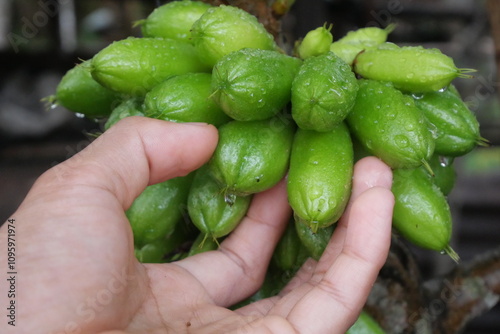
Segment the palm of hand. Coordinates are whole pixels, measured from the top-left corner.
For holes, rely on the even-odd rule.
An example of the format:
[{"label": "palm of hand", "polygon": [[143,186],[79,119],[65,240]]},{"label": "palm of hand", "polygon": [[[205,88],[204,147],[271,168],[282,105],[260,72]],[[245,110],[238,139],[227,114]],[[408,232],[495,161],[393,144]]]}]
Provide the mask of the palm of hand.
[{"label": "palm of hand", "polygon": [[[289,284],[278,296],[252,304],[235,311],[225,308],[254,293],[261,284],[274,247],[290,215],[284,182],[274,188],[255,197],[248,215],[233,234],[222,243],[220,250],[202,254],[171,264],[139,264],[133,255],[133,239],[129,225],[123,212],[146,185],[184,174],[198,167],[208,159],[217,142],[215,129],[207,126],[174,125],[163,122],[142,119],[122,123],[81,153],[42,176],[14,216],[20,224],[18,234],[24,236],[19,248],[19,269],[25,279],[19,287],[19,303],[24,304],[18,316],[24,332],[69,333],[73,332],[92,333],[107,331],[141,333],[212,333],[245,331],[271,333],[297,332],[302,333],[343,333],[356,318],[388,250],[393,199],[389,191],[391,179],[390,170],[376,159],[367,159],[356,166],[353,194],[347,211],[340,223],[325,254],[319,262],[308,261]],[[136,132],[136,136],[129,136],[132,127]],[[185,143],[176,148],[172,143]]]}]

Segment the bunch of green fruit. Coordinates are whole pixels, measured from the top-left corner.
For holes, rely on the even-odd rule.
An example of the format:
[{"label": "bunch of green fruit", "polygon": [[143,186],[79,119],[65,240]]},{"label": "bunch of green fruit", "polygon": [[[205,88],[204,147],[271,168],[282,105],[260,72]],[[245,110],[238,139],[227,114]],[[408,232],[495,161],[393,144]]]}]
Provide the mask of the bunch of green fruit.
[{"label": "bunch of green fruit", "polygon": [[436,49],[400,46],[386,41],[394,26],[383,29],[374,27],[358,29],[333,42],[331,27],[324,26],[313,30],[296,42],[293,54],[286,54],[253,15],[235,7],[184,0],[170,2],[154,10],[147,18],[136,23],[141,27],[142,37],[131,37],[116,41],[66,73],[50,100],[86,117],[106,119],[105,131],[126,116],[150,117],[173,122],[204,122],[212,124],[220,130],[218,146],[208,164],[188,175],[147,187],[126,212],[133,230],[137,258],[144,262],[166,262],[217,248],[218,242],[232,231],[246,213],[253,195],[272,187],[287,175],[288,199],[294,213],[287,230],[276,249],[266,282],[254,299],[272,295],[308,257],[319,258],[349,200],[354,162],[369,154],[378,157],[393,169],[395,204],[393,226],[402,237],[423,248],[447,253],[456,261],[459,257],[450,246],[452,219],[446,196],[453,187],[455,175],[452,160],[488,142],[480,136],[478,122],[451,82],[457,77],[469,77],[467,69],[458,69],[451,58]]}]

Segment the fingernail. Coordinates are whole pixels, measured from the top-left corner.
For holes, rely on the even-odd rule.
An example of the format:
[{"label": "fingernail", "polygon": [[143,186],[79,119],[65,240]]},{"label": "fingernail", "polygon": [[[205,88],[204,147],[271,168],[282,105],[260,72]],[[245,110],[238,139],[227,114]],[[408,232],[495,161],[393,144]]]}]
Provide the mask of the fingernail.
[{"label": "fingernail", "polygon": [[209,125],[209,123],[201,122],[186,122],[181,124],[192,126],[190,125],[195,126],[205,126]]}]

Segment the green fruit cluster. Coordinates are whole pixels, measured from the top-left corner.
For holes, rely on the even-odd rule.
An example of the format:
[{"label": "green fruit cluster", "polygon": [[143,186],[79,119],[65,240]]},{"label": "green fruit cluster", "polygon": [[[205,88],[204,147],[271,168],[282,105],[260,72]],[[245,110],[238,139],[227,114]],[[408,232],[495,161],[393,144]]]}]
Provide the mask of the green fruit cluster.
[{"label": "green fruit cluster", "polygon": [[296,43],[293,54],[286,54],[253,15],[233,6],[212,6],[201,2],[184,0],[166,3],[139,22],[143,36],[116,41],[66,73],[51,101],[90,118],[104,117],[106,130],[124,117],[143,116],[174,122],[204,122],[212,124],[219,129],[219,143],[211,159],[206,165],[187,176],[148,187],[127,212],[134,233],[137,257],[144,262],[163,262],[217,248],[219,240],[230,234],[246,213],[253,195],[271,188],[287,175],[288,198],[294,214],[287,230],[276,250],[269,276],[298,268],[307,257],[319,258],[349,200],[354,162],[367,155],[377,156],[394,170],[393,190],[396,200],[392,226],[405,238],[423,248],[447,253],[457,261],[458,256],[449,245],[452,227],[452,219],[446,197],[453,187],[455,173],[452,163],[454,158],[465,155],[479,145],[488,145],[480,135],[478,122],[451,82],[471,70],[457,69],[452,59],[436,49],[400,46],[386,41],[394,26],[383,29],[373,27],[358,29],[335,41],[327,25],[313,30]]}]

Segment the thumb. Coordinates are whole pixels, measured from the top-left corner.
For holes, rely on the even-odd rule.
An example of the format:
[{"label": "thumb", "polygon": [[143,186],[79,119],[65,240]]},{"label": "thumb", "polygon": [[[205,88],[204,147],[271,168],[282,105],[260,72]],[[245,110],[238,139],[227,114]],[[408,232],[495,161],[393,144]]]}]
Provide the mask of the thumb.
[{"label": "thumb", "polygon": [[141,193],[146,186],[164,181],[171,178],[185,175],[203,165],[211,156],[217,144],[218,138],[217,130],[214,126],[203,123],[175,123],[143,117],[128,117],[117,123],[79,153],[48,171],[36,182],[30,193],[35,193],[43,187],[46,191],[50,191],[60,186],[83,185],[109,190],[116,197],[123,208],[128,208],[136,197]]}]

